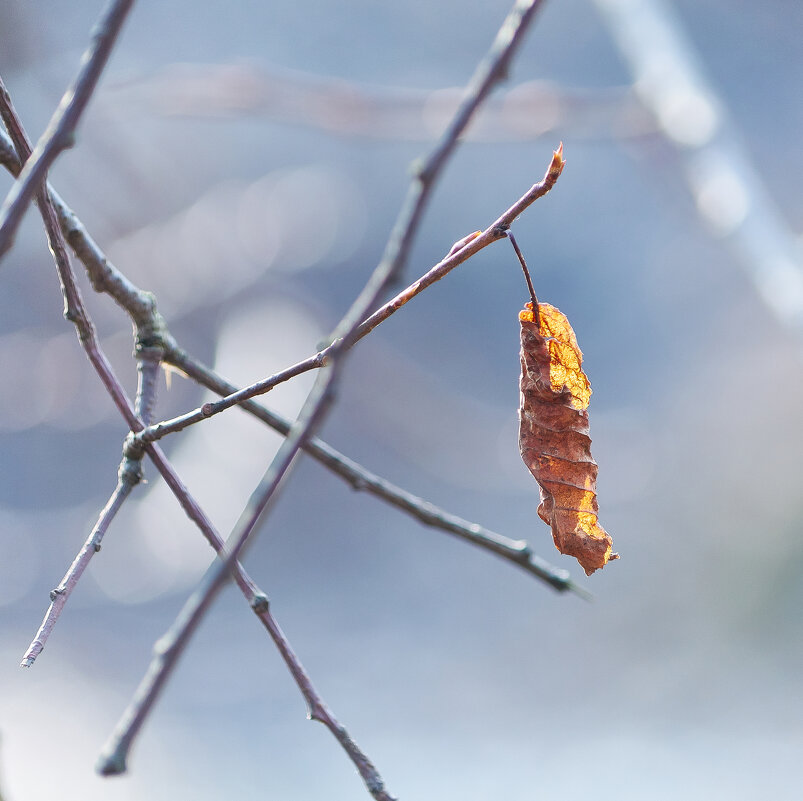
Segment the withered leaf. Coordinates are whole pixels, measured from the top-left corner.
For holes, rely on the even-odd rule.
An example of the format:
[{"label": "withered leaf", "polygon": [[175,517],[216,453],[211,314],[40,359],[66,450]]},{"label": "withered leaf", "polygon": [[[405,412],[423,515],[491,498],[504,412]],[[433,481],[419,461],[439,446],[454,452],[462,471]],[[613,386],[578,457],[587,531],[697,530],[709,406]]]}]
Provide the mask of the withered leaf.
[{"label": "withered leaf", "polygon": [[540,485],[541,499],[537,514],[551,527],[554,543],[560,552],[575,557],[588,575],[619,556],[611,552],[612,539],[599,524],[596,491],[597,466],[591,455],[587,408],[591,392],[590,384],[582,369],[582,355],[569,321],[556,307],[539,302],[536,316],[529,301],[519,316],[521,324],[520,432],[519,440],[522,459]]}]

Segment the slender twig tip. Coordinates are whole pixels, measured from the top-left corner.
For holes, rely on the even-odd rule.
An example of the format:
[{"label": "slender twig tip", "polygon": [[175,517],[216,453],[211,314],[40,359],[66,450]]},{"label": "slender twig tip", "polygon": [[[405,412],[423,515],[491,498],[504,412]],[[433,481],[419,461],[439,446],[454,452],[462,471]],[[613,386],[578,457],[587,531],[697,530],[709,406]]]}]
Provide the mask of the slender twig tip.
[{"label": "slender twig tip", "polygon": [[563,157],[563,144],[561,141],[558,148],[553,153],[553,158],[549,170],[550,173],[559,175],[562,171],[566,163]]},{"label": "slender twig tip", "polygon": [[124,774],[127,770],[125,757],[119,751],[109,755],[102,755],[99,759],[96,765],[96,772],[103,776],[111,776]]}]

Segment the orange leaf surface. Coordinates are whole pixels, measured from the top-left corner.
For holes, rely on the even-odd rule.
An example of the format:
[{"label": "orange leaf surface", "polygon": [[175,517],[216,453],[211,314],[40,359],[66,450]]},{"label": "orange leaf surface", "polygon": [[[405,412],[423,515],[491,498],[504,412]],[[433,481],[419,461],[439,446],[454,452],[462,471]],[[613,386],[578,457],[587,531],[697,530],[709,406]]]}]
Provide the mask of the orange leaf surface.
[{"label": "orange leaf surface", "polygon": [[582,356],[568,318],[550,304],[538,303],[538,320],[529,301],[519,316],[521,324],[520,436],[519,440],[522,459],[541,487],[541,500],[537,513],[551,528],[555,544],[560,552],[575,557],[588,575],[619,556],[611,552],[612,539],[599,524],[596,491],[597,466],[591,455],[587,408],[591,393],[590,383],[582,370]]}]

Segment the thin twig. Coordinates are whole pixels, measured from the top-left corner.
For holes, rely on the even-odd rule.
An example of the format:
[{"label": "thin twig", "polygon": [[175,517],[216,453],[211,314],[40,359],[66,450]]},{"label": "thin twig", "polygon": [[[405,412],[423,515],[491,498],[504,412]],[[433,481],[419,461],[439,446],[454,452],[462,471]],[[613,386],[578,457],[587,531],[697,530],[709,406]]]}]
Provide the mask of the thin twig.
[{"label": "thin twig", "polygon": [[536,200],[549,192],[559,177],[565,164],[560,146],[554,153],[549,167],[543,180],[533,185],[529,190],[482,233],[469,241],[462,249],[438,263],[416,282],[398,294],[375,312],[361,324],[358,330],[358,337],[363,337],[419,293],[442,278],[463,261],[489,244],[506,236],[507,230],[521,213]]},{"label": "thin twig", "polygon": [[80,579],[94,554],[100,550],[103,537],[112,521],[131,491],[141,478],[140,461],[124,458],[119,471],[117,485],[105,507],[103,508],[93,529],[58,586],[49,592],[51,601],[43,620],[34,638],[28,647],[20,663],[22,667],[31,667],[45,646],[49,637],[53,630],[70,595]]},{"label": "thin twig", "polygon": [[93,93],[126,17],[134,0],[114,0],[108,7],[95,27],[91,44],[84,54],[78,74],[64,95],[49,124],[7,196],[0,210],[0,258],[11,246],[18,226],[30,201],[44,184],[45,175],[59,154],[74,144],[76,129],[81,116]]},{"label": "thin twig", "polygon": [[[561,145],[553,154],[552,160],[543,180],[536,184],[509,209],[483,232],[476,232],[465,237],[453,246],[445,258],[361,323],[358,327],[353,342],[361,339],[410,300],[482,249],[508,235],[507,230],[518,215],[536,200],[549,192],[561,174],[564,164]],[[310,370],[324,366],[337,343],[333,343],[312,356],[254,384],[231,393],[219,401],[209,402],[194,410],[172,419],[153,424],[137,434],[137,438],[147,442],[155,441],[222,412],[249,399],[268,392],[278,385]],[[181,368],[172,358],[172,352],[169,348],[165,356],[165,361]]]},{"label": "thin twig", "polygon": [[[461,520],[426,502],[418,503],[412,495],[368,471],[319,440],[314,440],[307,449],[314,457],[357,489],[364,489],[419,518],[426,524],[453,532],[512,561],[560,591],[572,591],[583,597],[589,597],[587,592],[569,579],[567,571],[555,568],[518,543],[472,523],[449,529],[448,524]],[[94,289],[108,295],[129,314],[136,328],[138,341],[161,342],[172,354],[183,353],[176,345],[157,309],[154,295],[138,288],[116,268],[94,241],[79,219],[53,188],[49,187],[62,229],[76,255],[83,263]],[[373,766],[315,692],[303,668],[275,622],[262,608],[265,597],[243,571],[235,574],[235,581],[251,603],[253,609],[274,640],[310,708],[310,717],[322,721],[348,754],[369,789],[377,787],[377,775]],[[216,543],[210,537],[214,532],[159,449],[149,455],[187,513],[214,547]],[[243,408],[278,430],[287,433],[291,424],[254,402],[245,402]],[[235,392],[235,386],[225,383],[211,371],[204,381],[189,368],[189,362],[174,358],[172,363],[185,365],[186,372],[219,394]],[[0,159],[15,176],[20,172],[19,162],[7,137],[0,130]]]},{"label": "thin twig", "polygon": [[[573,582],[568,571],[556,567],[534,554],[526,541],[511,539],[473,522],[467,521],[397,486],[350,459],[319,438],[313,436],[303,449],[311,456],[345,481],[355,490],[368,492],[414,517],[426,525],[448,532],[514,563],[560,592],[571,591],[584,598],[590,597],[588,592]],[[166,360],[178,367],[196,382],[219,394],[233,394],[237,388],[199,361],[179,348],[166,354]],[[291,422],[254,401],[247,401],[241,404],[243,409],[256,417],[281,434],[286,435],[291,427]]]},{"label": "thin twig", "polygon": [[[179,368],[192,379],[216,393],[239,404],[242,408],[283,435],[289,432],[292,423],[257,403],[241,398],[262,383],[276,386],[278,374],[247,388],[239,389],[178,346],[158,313],[153,295],[136,287],[114,265],[92,239],[82,223],[53,188],[49,188],[63,230],[75,253],[84,265],[96,291],[110,295],[131,317],[138,332],[137,339],[160,342],[165,349],[164,361]],[[366,491],[413,516],[426,525],[449,532],[516,564],[560,592],[571,591],[584,598],[591,597],[586,590],[573,582],[568,571],[556,567],[533,553],[525,541],[513,540],[474,523],[466,521],[398,487],[345,456],[318,438],[312,438],[305,448],[306,452],[357,490]],[[7,137],[0,130],[0,161],[13,173],[19,173],[19,162]],[[401,307],[400,297],[412,297],[422,289],[421,283],[431,272],[384,306],[391,313]],[[460,240],[449,252],[450,257],[482,232],[475,232]],[[198,409],[205,417],[207,409],[218,409],[217,402],[211,402]],[[445,267],[444,260],[432,269],[439,272]],[[287,369],[292,370],[306,363],[302,362]],[[518,209],[523,198],[511,208]],[[322,357],[322,351],[312,359]],[[510,209],[500,220],[509,216]]]},{"label": "thin twig", "polygon": [[[162,337],[169,339],[155,308],[155,300],[145,292],[145,298],[134,301],[143,318],[141,326],[135,318],[138,361],[138,386],[137,407],[132,410],[100,347],[73,276],[63,237],[57,223],[47,186],[38,192],[38,199],[65,299],[65,316],[75,325],[82,347],[134,432],[144,428],[141,413],[149,423],[162,349]],[[324,723],[341,745],[354,764],[372,795],[379,801],[391,801],[374,766],[323,702],[270,612],[267,598],[237,561],[226,567],[276,645],[309,706],[310,716]],[[126,486],[114,494],[84,548],[76,559],[80,566],[69,574],[69,591],[74,587],[92,555],[98,550],[103,533],[139,477],[143,446],[128,439],[119,479]],[[224,554],[224,542],[157,445],[147,443],[144,448],[187,514],[196,524],[217,554]],[[20,164],[30,153],[30,144],[3,84],[0,79],[0,111],[13,139]],[[51,608],[22,664],[29,667],[44,645],[70,593],[59,588],[51,599]],[[122,298],[134,288],[126,279],[118,280],[110,271],[104,259],[98,271],[98,281],[104,281]],[[101,772],[120,772],[126,769],[124,761],[100,766]],[[94,257],[94,242],[87,236],[81,240],[88,253]],[[152,332],[155,344],[149,345],[143,336],[144,332]]]},{"label": "thin twig", "polygon": [[[496,82],[505,74],[510,57],[542,0],[518,0],[499,32],[487,57],[483,60],[469,85],[467,94],[453,121],[431,154],[414,178],[406,200],[392,231],[382,259],[360,294],[334,331],[333,338],[334,345],[329,364],[320,373],[298,417],[234,528],[226,544],[227,554],[225,560],[214,563],[201,585],[189,599],[169,630],[156,646],[150,667],[104,749],[100,767],[125,763],[125,754],[194,631],[226,579],[228,571],[245,545],[263,511],[274,498],[276,491],[299,451],[325,417],[346,356],[358,333],[360,323],[403,268],[425,205],[437,177],[474,111]],[[370,791],[375,799],[390,799],[381,787]]]},{"label": "thin twig", "polygon": [[[110,524],[135,486],[142,480],[142,460],[145,450],[127,443],[118,471],[118,480],[114,492],[100,514],[95,526],[60,583],[50,594],[51,601],[40,627],[25,653],[21,663],[21,667],[31,667],[45,646],[69,598],[94,554],[100,551],[102,540]],[[138,382],[135,405],[135,413],[144,423],[152,419],[152,411],[155,401],[161,355],[161,348],[137,348],[137,361]]]}]

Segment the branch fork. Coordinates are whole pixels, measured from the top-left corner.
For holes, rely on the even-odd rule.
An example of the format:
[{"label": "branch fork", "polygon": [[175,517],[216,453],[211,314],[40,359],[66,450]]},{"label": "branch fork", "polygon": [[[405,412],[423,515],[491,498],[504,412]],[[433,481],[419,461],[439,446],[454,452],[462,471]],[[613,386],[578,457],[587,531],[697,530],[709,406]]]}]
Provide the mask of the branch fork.
[{"label": "branch fork", "polygon": [[[102,20],[83,67],[36,148],[32,149],[1,82],[0,110],[12,141],[0,136],[0,160],[17,178],[0,212],[0,256],[8,249],[25,208],[35,194],[42,215],[65,299],[65,317],[75,325],[79,341],[131,432],[125,442],[116,485],[94,528],[61,583],[52,591],[50,608],[22,663],[29,667],[41,651],[61,611],[121,505],[142,478],[142,461],[146,453],[186,511],[219,556],[168,632],[155,645],[151,665],[100,756],[98,769],[104,776],[125,771],[130,748],[185,647],[222,585],[231,575],[274,642],[307,703],[310,718],[325,724],[354,764],[371,796],[378,801],[392,801],[379,773],[323,702],[274,617],[266,594],[255,585],[238,561],[260,517],[274,501],[300,450],[305,450],[356,488],[369,490],[429,525],[439,527],[512,561],[560,591],[583,592],[562,572],[532,554],[526,543],[509,539],[443,511],[367,471],[313,436],[327,414],[349,349],[403,305],[481,249],[507,235],[510,225],[524,209],[551,189],[563,168],[562,149],[556,150],[546,176],[485,230],[474,232],[455,243],[444,259],[382,306],[379,299],[400,276],[433,186],[478,106],[507,73],[510,60],[542,0],[517,0],[486,57],[480,64],[450,125],[427,158],[418,164],[405,201],[382,258],[362,292],[332,334],[330,345],[302,362],[241,390],[232,386],[180,349],[157,311],[154,296],[137,288],[108,261],[75,216],[45,180],[46,172],[60,152],[72,142],[80,116],[89,101],[133,0],[114,0]],[[159,439],[238,404],[283,434],[286,438],[226,542],[222,539],[156,444]],[[138,385],[132,406],[103,352],[77,286],[67,252],[65,238],[85,267],[94,290],[110,295],[130,316],[135,326]],[[159,367],[171,365],[225,397],[172,420],[152,424]],[[312,368],[320,373],[297,421],[286,421],[254,402],[253,398]]]}]

